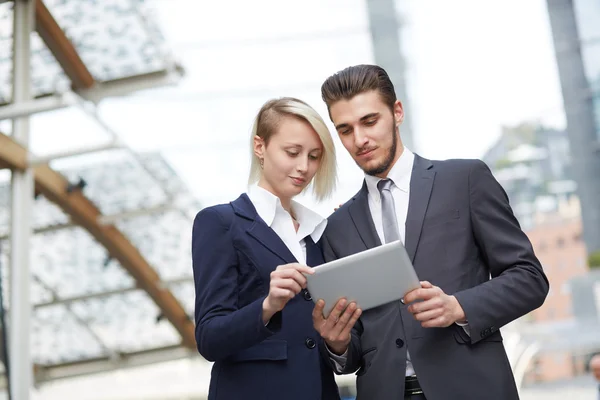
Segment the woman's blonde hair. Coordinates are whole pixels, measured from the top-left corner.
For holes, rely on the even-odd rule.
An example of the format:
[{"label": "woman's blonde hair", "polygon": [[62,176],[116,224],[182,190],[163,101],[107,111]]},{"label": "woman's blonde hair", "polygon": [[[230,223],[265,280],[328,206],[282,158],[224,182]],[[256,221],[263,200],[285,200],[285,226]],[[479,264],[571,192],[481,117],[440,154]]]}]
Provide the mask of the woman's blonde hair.
[{"label": "woman's blonde hair", "polygon": [[276,133],[282,119],[286,117],[298,118],[310,124],[319,137],[323,147],[320,164],[311,184],[313,192],[317,200],[322,200],[330,196],[335,188],[336,180],[336,161],[335,146],[330,132],[322,118],[314,109],[304,102],[298,99],[289,97],[269,100],[262,106],[255,119],[251,137],[251,164],[248,184],[252,184],[258,182],[261,176],[261,167],[259,158],[254,154],[254,137],[258,136],[268,145],[271,137]]}]

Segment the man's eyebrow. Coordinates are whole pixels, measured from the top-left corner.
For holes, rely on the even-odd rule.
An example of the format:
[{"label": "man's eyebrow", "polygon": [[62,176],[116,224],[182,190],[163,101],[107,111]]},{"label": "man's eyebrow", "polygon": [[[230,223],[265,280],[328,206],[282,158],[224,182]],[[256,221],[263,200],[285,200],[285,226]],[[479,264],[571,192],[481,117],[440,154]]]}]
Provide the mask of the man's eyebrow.
[{"label": "man's eyebrow", "polygon": [[[370,113],[360,118],[360,121],[368,120],[369,119],[380,116],[380,113],[376,112],[372,113]],[[339,129],[349,127],[349,123],[342,123],[340,124],[335,126],[336,130],[341,130]]]},{"label": "man's eyebrow", "polygon": [[359,119],[362,121],[376,117],[380,115],[380,113],[376,112],[365,115]]}]

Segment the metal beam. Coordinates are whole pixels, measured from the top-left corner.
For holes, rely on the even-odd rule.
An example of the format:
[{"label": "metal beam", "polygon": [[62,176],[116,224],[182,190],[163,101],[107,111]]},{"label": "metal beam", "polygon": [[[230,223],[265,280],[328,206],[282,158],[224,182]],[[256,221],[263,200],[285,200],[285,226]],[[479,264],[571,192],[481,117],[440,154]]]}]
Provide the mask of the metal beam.
[{"label": "metal beam", "polygon": [[71,81],[75,89],[86,89],[90,88],[94,85],[95,81],[88,69],[81,59],[75,48],[64,32],[60,27],[42,0],[35,0],[36,22],[36,27],[37,31],[44,42]]},{"label": "metal beam", "polygon": [[[191,349],[195,349],[194,325],[180,303],[170,291],[161,284],[160,277],[138,250],[116,226],[99,224],[99,219],[102,215],[99,210],[81,191],[67,192],[68,181],[60,174],[46,165],[33,168],[36,185],[45,197],[56,204],[76,222],[85,229],[102,245],[107,249],[109,254],[118,261],[132,276],[140,288],[146,291],[156,304],[166,318],[170,321],[181,336],[183,345]],[[15,143],[10,137],[0,134],[0,160],[9,163],[12,168],[22,169],[27,165],[25,149]]]},{"label": "metal beam", "polygon": [[103,215],[99,217],[98,223],[102,225],[107,225],[116,223],[121,220],[126,218],[130,218],[148,215],[154,214],[167,211],[174,210],[175,206],[171,203],[161,204],[151,208],[135,210],[127,211],[120,213],[109,215]]},{"label": "metal beam", "polygon": [[[10,301],[8,327],[8,349],[10,370],[9,383],[9,399],[29,400],[33,381],[31,349],[29,333],[31,329],[32,308],[30,300],[31,280],[30,253],[30,243],[32,232],[32,222],[31,218],[34,194],[34,173],[30,167],[11,172],[11,212],[10,229],[11,241],[10,264]],[[13,101],[16,105],[31,100],[31,38],[34,27],[35,0],[23,0],[14,2],[13,10],[13,69],[12,73]],[[22,158],[26,159],[28,150],[30,130],[30,121],[28,117],[13,119],[13,140],[18,144],[18,151],[22,153]],[[8,163],[6,157],[3,162]],[[6,150],[3,146],[0,150]]]},{"label": "metal beam", "polygon": [[[58,305],[58,304],[67,305],[71,304],[75,302],[85,301],[93,299],[100,299],[132,292],[139,290],[141,290],[137,285],[132,287],[129,287],[95,293],[65,298],[60,298],[58,297],[51,301],[42,303],[35,304],[33,307],[35,309]],[[189,282],[193,282],[193,277],[188,277],[184,278],[181,278],[163,281],[159,284],[164,288],[168,288],[174,285]]]},{"label": "metal beam", "polygon": [[130,353],[125,353],[113,355],[87,360],[50,366],[36,366],[36,384],[39,384],[55,380],[113,371],[116,369],[124,369],[137,367],[187,358],[199,357],[198,352],[179,346],[171,346]]},{"label": "metal beam", "polygon": [[60,94],[56,94],[18,103],[10,103],[6,105],[0,106],[0,120],[11,119],[25,117],[38,113],[52,111],[68,107],[76,104],[75,94],[68,92]]},{"label": "metal beam", "polygon": [[[45,233],[57,231],[72,228],[78,225],[76,225],[70,222],[68,223],[60,224],[56,224],[42,227],[34,229],[33,232],[35,234]],[[0,235],[0,241],[2,241],[7,239],[11,236],[7,235]]]},{"label": "metal beam", "polygon": [[130,77],[108,81],[99,82],[92,88],[78,91],[82,98],[96,104],[100,102],[103,98],[126,96],[141,90],[151,89],[163,86],[171,86],[175,85],[180,81],[184,74],[183,68],[177,64],[166,69]]},{"label": "metal beam", "polygon": [[30,165],[33,166],[37,165],[46,164],[54,160],[87,154],[108,150],[123,148],[119,141],[114,139],[104,143],[92,146],[83,147],[56,153],[46,156],[38,157],[32,156],[30,159]]}]

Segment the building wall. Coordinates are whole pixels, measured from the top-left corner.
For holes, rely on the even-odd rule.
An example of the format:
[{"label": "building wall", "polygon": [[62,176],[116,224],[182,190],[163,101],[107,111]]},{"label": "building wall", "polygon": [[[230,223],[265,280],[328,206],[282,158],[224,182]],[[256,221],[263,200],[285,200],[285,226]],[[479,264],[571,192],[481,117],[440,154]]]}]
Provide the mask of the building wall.
[{"label": "building wall", "polygon": [[[573,216],[573,204],[565,205],[562,213],[544,217],[538,216],[538,225],[527,232],[536,253],[550,282],[550,291],[544,305],[531,313],[530,318],[531,322],[543,322],[569,319],[573,317],[571,298],[568,282],[571,278],[585,274],[588,270],[585,245],[582,239],[582,227],[581,220],[577,215]],[[533,363],[532,369],[526,378],[527,383],[553,381],[572,377],[578,374],[580,369],[577,363],[569,353],[541,354]]]}]

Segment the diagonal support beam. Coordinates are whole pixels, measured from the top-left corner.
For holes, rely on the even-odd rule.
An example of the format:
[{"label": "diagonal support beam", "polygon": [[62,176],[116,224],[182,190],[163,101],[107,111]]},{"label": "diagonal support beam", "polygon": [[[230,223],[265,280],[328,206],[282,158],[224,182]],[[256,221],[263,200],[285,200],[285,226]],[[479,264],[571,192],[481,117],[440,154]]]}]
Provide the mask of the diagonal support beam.
[{"label": "diagonal support beam", "polygon": [[[189,318],[182,306],[169,289],[163,285],[157,273],[138,250],[118,228],[112,224],[104,225],[99,222],[102,215],[100,211],[81,191],[67,192],[68,181],[59,173],[46,165],[40,165],[33,168],[36,188],[49,200],[56,204],[71,217],[72,221],[83,227],[102,245],[106,248],[109,254],[121,264],[136,281],[137,286],[145,291],[150,296],[161,311],[182,337],[182,344],[189,349],[196,348],[193,322]],[[10,168],[23,170],[27,165],[27,155],[25,149],[7,136],[0,132],[0,161],[8,164]]]},{"label": "diagonal support beam", "polygon": [[55,58],[71,81],[75,89],[90,89],[94,84],[94,79],[90,72],[81,59],[78,53],[73,45],[52,15],[42,0],[36,0],[36,7],[35,11],[36,23],[36,29],[42,39]]}]

